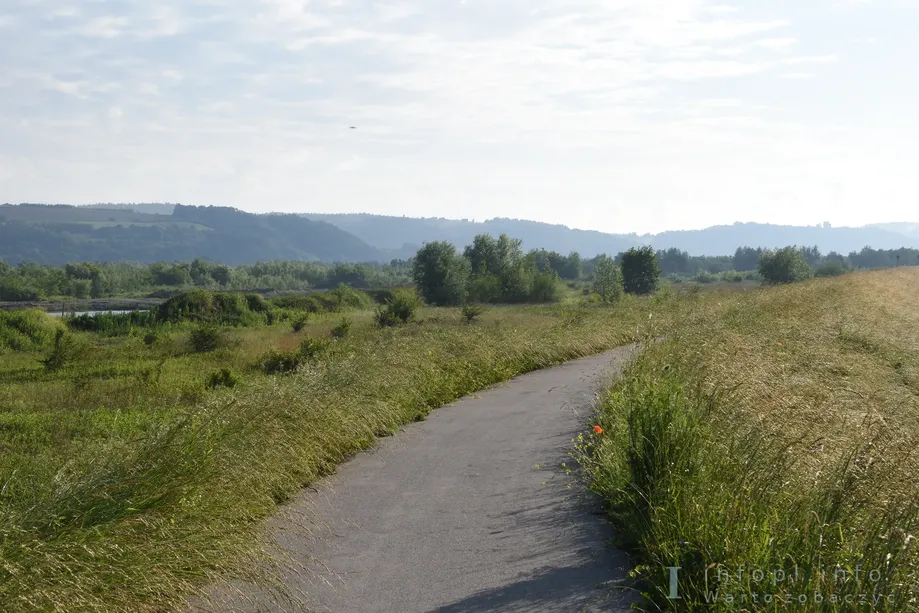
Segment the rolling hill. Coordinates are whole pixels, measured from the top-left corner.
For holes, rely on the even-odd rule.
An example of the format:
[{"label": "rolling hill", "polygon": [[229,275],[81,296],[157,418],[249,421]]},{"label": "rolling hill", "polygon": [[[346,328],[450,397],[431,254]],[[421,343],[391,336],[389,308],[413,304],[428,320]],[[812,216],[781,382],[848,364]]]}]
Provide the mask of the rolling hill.
[{"label": "rolling hill", "polygon": [[[739,246],[777,248],[791,245],[818,246],[824,254],[833,251],[844,254],[869,246],[875,249],[894,249],[902,247],[919,247],[919,233],[911,234],[881,227],[848,228],[789,226],[754,223],[743,223],[715,226],[700,230],[662,232],[656,235],[618,234],[572,229],[565,226],[522,220],[499,218],[481,222],[435,218],[410,218],[363,214],[304,214],[309,219],[327,221],[381,249],[399,250],[408,256],[426,241],[445,240],[461,246],[469,244],[476,234],[485,233],[496,235],[503,233],[522,240],[524,249],[543,248],[565,254],[577,250],[583,257],[590,258],[602,253],[613,255],[634,246],[650,245],[657,249],[679,248],[694,256],[711,256],[732,255]],[[893,226],[913,226],[917,224],[889,224]]]},{"label": "rolling hill", "polygon": [[698,230],[665,232],[655,235],[613,234],[526,220],[497,218],[481,222],[440,218],[413,218],[366,214],[253,214],[230,208],[151,203],[147,204],[102,204],[83,206],[26,204],[0,206],[0,258],[8,263],[33,262],[50,265],[82,260],[99,261],[130,260],[144,263],[202,258],[234,265],[274,259],[315,260],[330,262],[386,262],[394,258],[410,258],[424,242],[444,240],[463,248],[478,234],[508,235],[522,240],[524,249],[542,248],[565,254],[576,251],[587,259],[602,253],[614,255],[635,246],[650,245],[657,249],[677,248],[695,256],[731,256],[739,246],[774,248],[790,245],[818,246],[823,253],[834,251],[845,255],[869,246],[875,249],[919,248],[919,224],[905,223],[878,224],[858,228],[804,227],[740,222]]},{"label": "rolling hill", "polygon": [[176,205],[171,215],[141,213],[129,208],[107,208],[24,204],[20,205],[0,205],[0,259],[12,264],[28,261],[43,264],[61,264],[71,261],[105,261],[124,260],[148,263],[160,261],[178,261],[202,258],[234,265],[274,259],[313,260],[351,262],[379,261],[389,259],[385,253],[333,225],[293,215],[268,214],[258,215],[223,207],[201,207]]}]

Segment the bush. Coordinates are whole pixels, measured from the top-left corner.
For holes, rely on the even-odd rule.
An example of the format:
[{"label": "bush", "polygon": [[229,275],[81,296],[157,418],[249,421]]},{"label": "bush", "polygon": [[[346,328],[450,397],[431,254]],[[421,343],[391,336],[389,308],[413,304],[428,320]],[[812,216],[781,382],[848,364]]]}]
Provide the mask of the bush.
[{"label": "bush", "polygon": [[240,382],[240,378],[234,374],[227,368],[223,368],[218,371],[211,373],[207,379],[206,386],[209,389],[214,389],[221,387],[233,388]]},{"label": "bush", "polygon": [[[179,323],[185,321],[194,321],[247,326],[265,323],[268,306],[261,297],[253,294],[246,296],[237,293],[217,292],[210,292],[203,290],[194,290],[171,298],[152,311],[159,322]],[[250,304],[255,306],[258,310],[251,309]]]},{"label": "bush", "polygon": [[145,334],[143,341],[145,345],[150,346],[156,344],[159,340],[159,335],[156,331],[152,331]]},{"label": "bush", "polygon": [[557,302],[561,296],[561,289],[557,274],[553,272],[540,272],[536,271],[533,275],[529,293],[529,302],[540,303]]},{"label": "bush", "polygon": [[850,271],[842,262],[836,261],[829,261],[818,267],[814,272],[815,276],[820,277],[829,277],[840,276]]},{"label": "bush", "polygon": [[402,323],[396,315],[388,307],[382,306],[377,309],[374,319],[378,327],[383,328],[396,326]]},{"label": "bush", "polygon": [[43,300],[45,297],[39,289],[27,286],[15,279],[8,280],[0,280],[0,300],[7,301],[28,301]]},{"label": "bush", "polygon": [[271,304],[277,307],[282,308],[298,310],[302,310],[311,313],[319,313],[326,310],[313,296],[299,295],[290,295],[288,296],[282,296],[271,299]]},{"label": "bush", "polygon": [[264,355],[260,361],[260,366],[263,372],[268,375],[285,374],[295,372],[302,366],[304,359],[300,352],[294,351],[287,351],[271,350]]},{"label": "bush", "polygon": [[412,275],[416,285],[427,302],[439,306],[448,306],[461,304],[466,298],[467,292],[466,284],[469,278],[470,266],[469,260],[457,253],[455,247],[447,242],[428,242],[416,253],[413,263]]},{"label": "bush", "polygon": [[462,315],[466,322],[471,324],[482,314],[484,310],[482,306],[476,305],[467,305],[462,308]]},{"label": "bush", "polygon": [[500,302],[502,298],[502,287],[500,278],[496,275],[485,273],[480,273],[472,276],[467,283],[467,295],[469,301],[474,302],[492,304]]},{"label": "bush", "polygon": [[414,318],[415,312],[420,305],[420,301],[416,292],[411,289],[401,289],[394,292],[394,297],[384,306],[377,310],[376,321],[378,326],[383,327],[393,326],[402,323],[406,323]]},{"label": "bush", "polygon": [[211,352],[225,345],[226,341],[223,333],[219,328],[209,325],[204,325],[195,329],[190,333],[189,340],[190,345],[193,351],[198,353]]},{"label": "bush", "polygon": [[246,294],[244,297],[249,310],[254,312],[265,313],[270,310],[270,305],[260,294]]},{"label": "bush", "polygon": [[336,308],[333,310],[352,309],[364,309],[369,307],[372,303],[371,298],[365,293],[361,291],[353,289],[344,284],[339,284],[335,289],[329,292],[329,296],[332,300]]},{"label": "bush", "polygon": [[593,293],[599,295],[602,301],[608,304],[612,304],[620,300],[624,292],[623,287],[621,269],[608,256],[602,256],[597,259],[596,267],[594,272]]},{"label": "bush", "polygon": [[306,338],[301,343],[299,347],[299,354],[306,359],[314,359],[320,356],[329,346],[329,341],[324,339],[310,338]]},{"label": "bush", "polygon": [[654,292],[658,286],[660,275],[660,269],[654,249],[649,246],[639,248],[633,248],[622,254],[621,265],[624,292],[631,294],[646,295]]},{"label": "bush", "polygon": [[42,361],[45,368],[50,371],[55,371],[70,363],[76,362],[84,358],[88,353],[90,348],[87,342],[83,339],[59,329],[55,335],[54,346],[50,355]]},{"label": "bush", "polygon": [[347,337],[350,333],[351,328],[352,324],[351,320],[345,317],[341,321],[339,325],[332,329],[331,334],[332,337],[338,339]]},{"label": "bush", "polygon": [[7,348],[19,350],[42,347],[51,343],[54,339],[57,332],[63,329],[61,322],[38,309],[27,309],[29,310],[5,311],[0,311],[0,349]]},{"label": "bush", "polygon": [[766,284],[772,285],[790,283],[806,279],[812,277],[812,271],[801,249],[794,246],[790,246],[774,251],[764,251],[760,257],[758,271]]},{"label": "bush", "polygon": [[706,284],[712,283],[716,281],[716,276],[706,271],[700,271],[695,275],[694,279],[697,283]]}]

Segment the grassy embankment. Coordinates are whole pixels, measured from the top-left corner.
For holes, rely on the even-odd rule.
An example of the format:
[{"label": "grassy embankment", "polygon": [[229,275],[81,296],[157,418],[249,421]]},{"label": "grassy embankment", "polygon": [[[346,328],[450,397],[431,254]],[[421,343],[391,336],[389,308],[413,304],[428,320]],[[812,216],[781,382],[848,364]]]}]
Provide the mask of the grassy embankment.
[{"label": "grassy embankment", "polygon": [[[40,312],[0,313],[0,602],[4,613],[43,611],[163,611],[220,576],[266,579],[252,574],[263,554],[258,522],[301,488],[380,437],[462,395],[518,374],[663,332],[680,301],[672,296],[626,300],[615,308],[578,304],[573,296],[558,306],[492,307],[470,325],[457,309],[421,309],[411,323],[379,329],[367,299],[352,293],[345,296],[351,328],[333,341],[331,331],[340,324],[342,313],[305,313],[302,298],[269,304],[239,296],[172,302],[151,313],[82,320],[82,327],[100,330],[59,332],[67,325]],[[186,320],[202,313],[221,314],[222,327],[204,326]],[[280,375],[265,374],[289,368],[291,359],[301,361],[298,371]]]},{"label": "grassy embankment", "polygon": [[[919,270],[905,269],[862,273],[745,293],[709,295],[676,324],[666,341],[649,347],[601,400],[598,419],[605,432],[585,438],[582,447],[593,487],[610,502],[610,512],[627,546],[634,553],[643,590],[664,610],[708,610],[908,611],[917,610],[919,495],[916,479],[919,463],[915,450],[919,433]],[[670,600],[670,569],[678,566],[678,600]]]}]

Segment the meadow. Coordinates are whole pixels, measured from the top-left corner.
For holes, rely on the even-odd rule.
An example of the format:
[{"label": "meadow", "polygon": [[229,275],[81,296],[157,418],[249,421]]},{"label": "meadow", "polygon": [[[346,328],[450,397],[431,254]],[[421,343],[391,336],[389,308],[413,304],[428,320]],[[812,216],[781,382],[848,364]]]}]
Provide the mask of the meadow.
[{"label": "meadow", "polygon": [[[768,610],[845,611],[916,611],[919,582],[919,489],[916,485],[919,420],[919,270],[913,267],[819,279],[749,292],[716,291],[680,310],[664,339],[650,345],[600,398],[596,420],[603,432],[581,436],[576,453],[585,468],[592,488],[605,499],[623,546],[633,554],[635,585],[661,610],[700,611]],[[671,567],[678,567],[675,600]]]},{"label": "meadow", "polygon": [[260,536],[261,520],[303,488],[379,438],[459,397],[524,372],[664,333],[684,302],[698,300],[697,293],[681,298],[669,290],[645,299],[627,296],[614,306],[601,306],[572,291],[554,305],[472,308],[416,308],[408,290],[377,294],[389,307],[378,306],[366,293],[340,288],[330,293],[265,300],[256,295],[193,292],[171,299],[150,312],[59,320],[37,310],[0,313],[0,601],[4,613],[43,611],[137,612],[170,610],[201,589],[228,576],[270,583],[270,553]]}]

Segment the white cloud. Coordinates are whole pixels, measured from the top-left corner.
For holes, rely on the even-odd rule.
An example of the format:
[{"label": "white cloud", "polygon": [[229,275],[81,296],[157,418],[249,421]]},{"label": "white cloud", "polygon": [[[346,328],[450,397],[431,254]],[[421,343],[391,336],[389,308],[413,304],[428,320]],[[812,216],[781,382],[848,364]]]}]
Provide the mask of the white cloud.
[{"label": "white cloud", "polygon": [[[28,147],[3,146],[0,161],[23,171],[0,177],[3,199],[64,202],[161,200],[223,204],[256,210],[364,210],[400,214],[529,217],[619,231],[646,231],[732,221],[745,210],[787,223],[808,213],[840,224],[866,210],[854,199],[885,175],[901,183],[891,199],[905,203],[919,196],[918,187],[902,183],[915,159],[916,123],[910,123],[906,101],[916,102],[915,78],[891,67],[888,79],[873,78],[897,63],[885,56],[861,73],[850,72],[848,59],[865,50],[865,13],[896,10],[872,5],[834,13],[834,0],[818,0],[808,7],[786,0],[767,6],[699,0],[519,0],[428,3],[417,0],[355,3],[336,0],[177,0],[69,5],[57,0],[12,0],[0,13],[0,62],[17,68],[0,73],[0,143],[29,143]],[[904,111],[870,115],[871,100],[904,100]],[[844,185],[844,202],[823,187],[835,181]],[[858,83],[872,77],[873,89]]]}]

